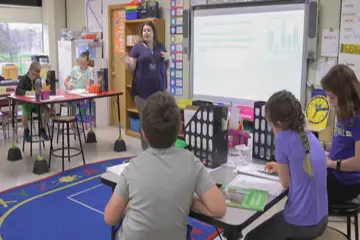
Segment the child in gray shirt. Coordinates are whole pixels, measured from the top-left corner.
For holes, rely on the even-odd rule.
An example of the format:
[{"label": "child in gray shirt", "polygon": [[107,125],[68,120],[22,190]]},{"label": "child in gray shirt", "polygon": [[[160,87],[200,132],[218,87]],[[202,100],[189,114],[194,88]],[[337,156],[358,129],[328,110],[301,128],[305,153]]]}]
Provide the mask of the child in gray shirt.
[{"label": "child in gray shirt", "polygon": [[122,220],[122,225],[117,233],[116,240],[186,240],[188,217],[191,207],[196,211],[215,217],[223,216],[226,210],[224,197],[218,189],[200,160],[187,150],[174,148],[174,146],[181,124],[180,111],[174,98],[166,92],[158,92],[149,97],[146,101],[142,115],[142,128],[145,139],[149,142],[151,147],[132,160],[122,173],[112,196],[105,210],[105,221],[111,225],[116,225]]}]

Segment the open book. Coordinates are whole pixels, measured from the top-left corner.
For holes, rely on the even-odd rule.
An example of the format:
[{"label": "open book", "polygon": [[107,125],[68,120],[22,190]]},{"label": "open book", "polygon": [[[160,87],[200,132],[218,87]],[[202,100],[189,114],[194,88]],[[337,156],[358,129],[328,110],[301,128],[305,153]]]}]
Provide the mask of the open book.
[{"label": "open book", "polygon": [[248,175],[266,179],[275,181],[279,182],[280,181],[278,175],[274,174],[271,174],[267,173],[264,169],[264,165],[261,164],[249,163],[245,165],[238,165],[234,172]]},{"label": "open book", "polygon": [[230,207],[244,208],[245,209],[260,211],[264,211],[265,206],[267,203],[268,196],[268,192],[266,191],[255,189],[238,187],[238,186],[223,185],[220,189],[221,191],[224,195],[226,201],[226,205]]}]

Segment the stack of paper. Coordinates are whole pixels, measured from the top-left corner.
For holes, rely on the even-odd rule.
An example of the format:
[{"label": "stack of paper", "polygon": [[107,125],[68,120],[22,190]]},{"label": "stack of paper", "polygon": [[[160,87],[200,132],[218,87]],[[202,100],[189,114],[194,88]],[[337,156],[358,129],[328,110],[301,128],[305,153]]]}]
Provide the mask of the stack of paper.
[{"label": "stack of paper", "polygon": [[238,165],[234,172],[248,175],[262,178],[279,182],[279,178],[277,175],[273,175],[266,173],[266,171],[264,169],[264,165],[260,164],[250,163],[248,164],[242,165]]},{"label": "stack of paper", "polygon": [[227,185],[232,186],[234,186],[244,188],[256,189],[261,190],[268,191],[270,195],[279,196],[277,195],[281,194],[284,189],[279,181],[275,181],[246,175],[238,175],[232,182]]},{"label": "stack of paper", "polygon": [[126,166],[128,166],[129,162],[125,163],[117,165],[110,167],[107,168],[107,171],[110,172],[114,173],[118,175],[120,175],[123,171]]}]

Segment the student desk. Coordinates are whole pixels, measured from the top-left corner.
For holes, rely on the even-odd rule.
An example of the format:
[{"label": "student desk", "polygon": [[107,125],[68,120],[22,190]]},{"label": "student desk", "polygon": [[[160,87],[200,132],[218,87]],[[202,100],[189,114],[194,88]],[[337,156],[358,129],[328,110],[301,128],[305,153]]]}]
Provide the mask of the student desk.
[{"label": "student desk", "polygon": [[[49,98],[49,99],[37,101],[33,97],[13,95],[8,96],[10,103],[12,111],[12,125],[14,129],[15,121],[16,102],[27,103],[35,105],[37,109],[38,116],[41,116],[41,106],[49,104],[53,104],[78,101],[95,99],[96,98],[111,97],[115,96],[116,98],[118,114],[118,118],[119,124],[120,122],[120,97],[123,93],[122,92],[108,91],[97,94],[80,94],[70,93],[66,91],[62,90],[57,90],[56,95]],[[47,161],[44,160],[42,153],[42,148],[41,141],[39,141],[39,155],[37,159],[34,164],[34,168],[33,172],[37,174],[41,174],[45,173],[49,171]],[[10,161],[19,160],[19,158],[15,159],[11,159],[11,155],[10,152],[16,148],[15,137],[13,133],[13,146],[9,150],[8,160]],[[40,129],[40,121],[38,121],[38,128]],[[120,133],[120,124],[119,125],[119,135]]]},{"label": "student desk", "polygon": [[[269,195],[268,202],[265,208],[264,212],[260,212],[243,209],[227,207],[227,211],[225,216],[221,218],[213,218],[197,213],[190,211],[190,217],[191,217],[223,229],[228,240],[237,240],[241,238],[242,234],[242,230],[248,226],[258,218],[266,211],[268,210],[284,198],[287,194],[287,190],[284,190],[280,195],[276,196]],[[233,172],[234,168],[227,166],[223,166],[209,173],[214,181],[218,184],[227,184],[231,182],[238,174]],[[107,172],[101,175],[101,181],[102,183],[109,186],[114,190],[114,189],[119,178],[115,173]]]}]

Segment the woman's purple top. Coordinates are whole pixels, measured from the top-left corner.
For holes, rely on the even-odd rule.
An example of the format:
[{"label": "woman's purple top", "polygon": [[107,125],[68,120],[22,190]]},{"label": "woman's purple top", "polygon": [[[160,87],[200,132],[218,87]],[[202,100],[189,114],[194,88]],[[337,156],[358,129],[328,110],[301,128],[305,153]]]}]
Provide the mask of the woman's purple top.
[{"label": "woman's purple top", "polygon": [[165,91],[167,88],[167,68],[166,63],[162,57],[161,52],[166,52],[166,49],[164,45],[158,42],[154,47],[153,51],[143,44],[143,42],[138,42],[132,49],[130,53],[130,57],[137,59],[137,63],[136,67],[134,71],[132,85],[132,95],[142,97],[140,98],[147,99],[151,95],[159,91]]}]

